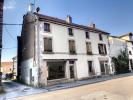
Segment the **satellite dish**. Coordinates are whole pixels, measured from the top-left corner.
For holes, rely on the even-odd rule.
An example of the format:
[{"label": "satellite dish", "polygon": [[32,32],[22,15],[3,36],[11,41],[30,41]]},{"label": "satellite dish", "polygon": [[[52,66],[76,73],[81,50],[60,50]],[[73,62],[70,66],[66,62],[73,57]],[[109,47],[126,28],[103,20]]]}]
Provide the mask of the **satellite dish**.
[{"label": "satellite dish", "polygon": [[40,7],[37,7],[36,10],[37,14],[40,10]]}]

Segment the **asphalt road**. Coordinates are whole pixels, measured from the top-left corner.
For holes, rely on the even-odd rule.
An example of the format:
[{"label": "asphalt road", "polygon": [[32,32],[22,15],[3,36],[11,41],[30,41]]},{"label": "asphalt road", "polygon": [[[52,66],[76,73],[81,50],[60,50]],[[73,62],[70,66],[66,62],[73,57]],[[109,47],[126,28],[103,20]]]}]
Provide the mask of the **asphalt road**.
[{"label": "asphalt road", "polygon": [[133,100],[133,76],[127,76],[129,77],[125,77],[117,79],[110,80],[103,82],[87,85],[82,86],[78,87],[72,88],[61,90],[59,90],[51,92],[43,93],[27,96],[16,98],[10,100]]}]

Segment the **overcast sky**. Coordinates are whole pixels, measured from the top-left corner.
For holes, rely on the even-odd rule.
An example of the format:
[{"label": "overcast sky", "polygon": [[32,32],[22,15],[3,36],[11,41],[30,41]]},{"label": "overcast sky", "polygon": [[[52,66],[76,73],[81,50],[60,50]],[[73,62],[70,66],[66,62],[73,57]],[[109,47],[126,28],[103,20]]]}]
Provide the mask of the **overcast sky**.
[{"label": "overcast sky", "polygon": [[[41,9],[40,13],[51,16],[57,17],[63,19],[65,19],[68,14],[72,16],[73,20],[73,22],[79,24],[88,25],[93,22],[94,23],[96,24],[96,27],[106,31],[112,34],[113,35],[119,35],[130,32],[133,32],[133,0],[36,0],[36,5],[40,7]],[[5,0],[4,9],[4,23],[22,23],[22,19],[24,14],[27,12],[28,8],[28,4],[31,2],[33,2],[33,0]],[[21,26],[4,26],[3,29],[3,46],[2,59],[3,61],[8,60],[12,60],[12,57],[16,56],[17,38],[17,36],[20,35],[21,31]]]}]

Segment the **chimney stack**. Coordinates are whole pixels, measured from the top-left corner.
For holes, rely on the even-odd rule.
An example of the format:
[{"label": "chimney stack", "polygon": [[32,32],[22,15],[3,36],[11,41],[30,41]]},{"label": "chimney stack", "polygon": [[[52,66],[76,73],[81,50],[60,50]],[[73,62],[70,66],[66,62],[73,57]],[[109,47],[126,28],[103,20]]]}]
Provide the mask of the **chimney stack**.
[{"label": "chimney stack", "polygon": [[71,23],[72,23],[72,17],[69,15],[67,15],[66,22]]},{"label": "chimney stack", "polygon": [[34,12],[34,4],[30,3],[29,6],[28,11],[30,12]]},{"label": "chimney stack", "polygon": [[95,28],[96,28],[96,25],[93,23],[91,23],[90,27]]}]

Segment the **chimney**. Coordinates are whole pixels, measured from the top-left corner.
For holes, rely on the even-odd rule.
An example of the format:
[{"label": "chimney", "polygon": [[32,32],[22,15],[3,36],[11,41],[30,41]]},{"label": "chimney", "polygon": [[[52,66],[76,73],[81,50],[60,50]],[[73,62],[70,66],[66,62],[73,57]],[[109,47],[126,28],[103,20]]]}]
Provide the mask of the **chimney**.
[{"label": "chimney", "polygon": [[90,27],[95,28],[96,28],[96,25],[93,23],[91,23]]},{"label": "chimney", "polygon": [[72,17],[69,15],[67,15],[66,22],[71,23],[72,23]]},{"label": "chimney", "polygon": [[34,4],[30,3],[28,8],[28,12],[34,12]]}]

